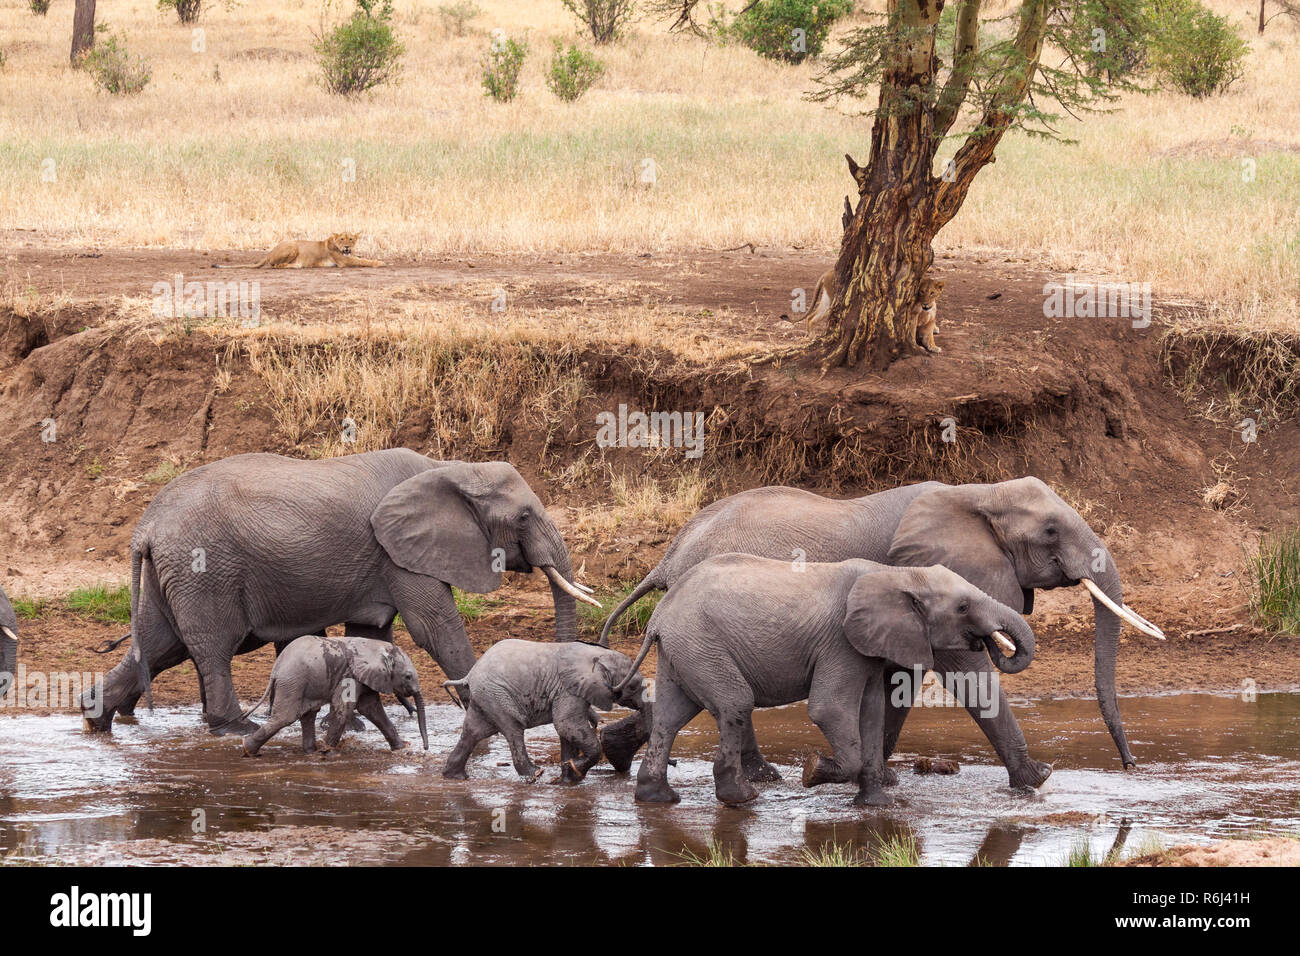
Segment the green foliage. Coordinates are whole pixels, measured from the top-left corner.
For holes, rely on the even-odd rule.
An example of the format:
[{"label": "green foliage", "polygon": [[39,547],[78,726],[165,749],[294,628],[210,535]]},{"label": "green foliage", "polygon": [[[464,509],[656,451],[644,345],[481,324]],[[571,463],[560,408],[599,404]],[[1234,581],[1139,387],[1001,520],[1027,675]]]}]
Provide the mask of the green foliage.
[{"label": "green foliage", "polygon": [[575,46],[569,46],[566,50],[558,40],[554,43],[554,49],[546,76],[546,85],[557,97],[566,102],[575,102],[605,73],[605,64],[593,54],[586,52]]},{"label": "green foliage", "polygon": [[481,15],[482,11],[472,0],[459,0],[455,3],[440,5],[437,10],[444,29],[449,33],[458,37],[464,35],[469,22]]},{"label": "green foliage", "polygon": [[34,15],[45,16],[50,8],[51,0],[29,0],[29,8]]},{"label": "green foliage", "polygon": [[[581,602],[577,604],[580,629],[593,640],[600,634],[606,616],[633,591],[637,583],[628,583],[614,589],[600,589],[595,597],[604,607],[598,608]],[[664,592],[652,590],[628,609],[615,624],[611,630],[611,642],[618,637],[642,637],[653,612]]]},{"label": "green foliage", "polygon": [[918,867],[920,863],[920,849],[911,833],[891,836],[882,841],[871,854],[872,863],[878,867]]},{"label": "green foliage", "polygon": [[834,22],[852,11],[852,0],[757,0],[736,17],[729,30],[736,39],[763,57],[798,64],[809,58],[819,56]]},{"label": "green foliage", "polygon": [[1132,75],[1141,71],[1147,64],[1147,47],[1151,40],[1151,22],[1146,4],[1119,9],[1113,0],[1085,0],[1060,11],[1064,21],[1062,32],[1090,75],[1113,78]]},{"label": "green foliage", "polygon": [[527,42],[512,39],[494,38],[488,53],[482,63],[482,82],[486,95],[499,102],[508,102],[514,99],[518,93],[519,75],[528,52]]},{"label": "green foliage", "polygon": [[582,26],[589,30],[595,43],[604,44],[612,42],[622,35],[631,19],[635,9],[635,0],[561,0],[563,6],[572,13]]},{"label": "green foliage", "polygon": [[1300,635],[1300,529],[1292,529],[1267,536],[1261,541],[1258,553],[1249,558],[1250,585],[1252,610],[1257,621],[1263,626],[1277,633]]},{"label": "green foliage", "polygon": [[1096,867],[1104,865],[1104,860],[1094,855],[1089,841],[1085,837],[1077,840],[1072,844],[1065,862],[1066,867]]},{"label": "green foliage", "polygon": [[678,855],[684,865],[689,866],[713,868],[728,868],[746,865],[736,859],[734,853],[730,848],[711,839],[704,854],[700,854],[684,846],[682,852]]},{"label": "green foliage", "polygon": [[357,5],[350,19],[334,27],[328,34],[318,37],[313,45],[326,89],[338,95],[354,95],[395,79],[400,71],[400,60],[406,49],[397,38],[391,23],[393,12],[391,0],[357,0]]},{"label": "green foliage", "polygon": [[74,590],[62,602],[65,609],[86,618],[105,623],[130,623],[130,587],[126,584],[114,586],[100,584]]},{"label": "green foliage", "polygon": [[112,35],[102,37],[83,57],[80,65],[89,72],[97,88],[112,95],[135,95],[141,92],[152,78],[149,63],[139,56],[132,57],[126,48],[124,36]]},{"label": "green foliage", "polygon": [[1243,76],[1245,59],[1250,47],[1227,18],[1216,15],[1196,0],[1153,0],[1151,10],[1151,35],[1149,58],[1152,71],[1160,83],[1198,99],[1222,93]]},{"label": "green foliage", "polygon": [[201,11],[202,0],[157,0],[158,10],[174,10],[178,17],[179,22],[187,24],[197,22]]},{"label": "green foliage", "polygon": [[453,595],[456,606],[464,621],[471,622],[481,618],[488,610],[501,606],[504,602],[500,599],[492,598],[486,595],[465,592],[453,587]]},{"label": "green foliage", "polygon": [[43,598],[29,598],[16,596],[10,601],[17,617],[21,619],[36,619],[42,616],[50,606],[50,602]]}]

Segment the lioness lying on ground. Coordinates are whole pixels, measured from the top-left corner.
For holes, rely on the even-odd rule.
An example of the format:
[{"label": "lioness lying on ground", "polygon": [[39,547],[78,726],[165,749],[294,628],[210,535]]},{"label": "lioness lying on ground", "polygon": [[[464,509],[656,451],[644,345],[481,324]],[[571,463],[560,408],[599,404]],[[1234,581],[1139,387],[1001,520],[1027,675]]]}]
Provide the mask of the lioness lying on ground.
[{"label": "lioness lying on ground", "polygon": [[[943,280],[936,280],[927,276],[922,282],[918,295],[907,317],[910,339],[933,354],[943,351],[934,341],[934,334],[938,327],[937,314],[937,299],[945,284]],[[838,291],[835,270],[833,266],[819,277],[812,297],[816,305],[806,320],[808,334],[812,334],[813,323],[826,317],[829,313],[833,299]]]},{"label": "lioness lying on ground", "polygon": [[[377,267],[386,265],[383,261],[362,258],[350,254],[359,237],[357,233],[340,233],[329,236],[325,241],[289,240],[280,243],[251,268]],[[215,268],[234,268],[239,266],[213,264]]]}]

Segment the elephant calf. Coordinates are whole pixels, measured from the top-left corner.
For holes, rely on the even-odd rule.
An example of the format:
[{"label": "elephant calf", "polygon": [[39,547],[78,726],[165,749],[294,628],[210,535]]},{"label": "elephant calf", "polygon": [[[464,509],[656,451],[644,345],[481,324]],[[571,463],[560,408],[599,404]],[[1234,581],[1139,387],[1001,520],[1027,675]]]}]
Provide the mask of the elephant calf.
[{"label": "elephant calf", "polygon": [[592,709],[609,710],[616,703],[639,710],[642,697],[642,680],[631,660],[621,653],[583,642],[541,643],[510,639],[494,644],[462,679],[445,682],[444,688],[469,688],[469,701],[460,738],[442,771],[445,778],[466,779],[466,762],[477,743],[499,732],[507,738],[515,770],[531,782],[543,772],[530,760],[525,747],[524,730],[552,723],[566,748],[579,754],[563,764],[562,780],[578,783],[601,757],[601,748],[595,731],[596,719]]},{"label": "elephant calf", "polygon": [[327,750],[336,746],[356,711],[367,718],[378,728],[394,751],[405,746],[386,714],[379,696],[381,692],[414,699],[423,749],[428,750],[426,716],[417,673],[409,656],[390,642],[356,637],[337,638],[305,636],[294,639],[275,661],[266,690],[260,700],[241,716],[246,720],[270,697],[271,714],[263,726],[242,738],[245,753],[254,757],[269,738],[296,720],[301,722],[303,752],[310,753],[316,749],[315,720],[322,705],[331,704],[331,715],[325,742]]},{"label": "elephant calf", "polygon": [[[1036,639],[1021,615],[942,566],[894,568],[863,560],[802,564],[732,553],[705,560],[688,571],[660,602],[651,618],[636,667],[656,640],[661,647],[649,747],[639,769],[635,796],[638,801],[677,802],[678,794],[667,784],[666,769],[675,735],[703,708],[716,719],[721,740],[714,768],[716,796],[727,805],[741,805],[759,795],[742,771],[741,759],[754,709],[808,700],[808,712],[834,750],[832,759],[811,755],[803,769],[804,786],[858,780],[857,805],[887,805],[892,801],[884,791],[883,726],[887,688],[883,673],[886,665],[902,666],[918,676],[933,666],[933,650],[987,650],[1000,670],[1017,673],[1032,661]],[[996,697],[997,686],[982,689]]]}]

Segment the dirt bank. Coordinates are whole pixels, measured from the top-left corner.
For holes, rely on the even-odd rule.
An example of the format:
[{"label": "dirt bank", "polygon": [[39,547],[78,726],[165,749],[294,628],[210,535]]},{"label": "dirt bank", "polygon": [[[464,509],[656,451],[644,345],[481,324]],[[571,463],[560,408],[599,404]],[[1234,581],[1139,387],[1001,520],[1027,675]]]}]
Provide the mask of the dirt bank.
[{"label": "dirt bank", "polygon": [[[1242,572],[1246,551],[1261,532],[1294,525],[1300,512],[1300,428],[1291,420],[1263,417],[1254,443],[1243,443],[1235,415],[1205,413],[1224,370],[1197,379],[1194,400],[1171,386],[1171,368],[1185,381],[1196,369],[1164,327],[1192,306],[1157,303],[1153,327],[1135,330],[1127,320],[1044,318],[1042,304],[1046,276],[1008,259],[942,259],[941,356],[905,358],[880,376],[740,360],[805,341],[802,325],[788,321],[793,289],[809,289],[825,261],[805,254],[704,253],[669,257],[548,256],[400,263],[388,270],[212,271],[209,256],[171,252],[26,251],[7,266],[11,292],[0,324],[0,581],[11,596],[59,595],[82,583],[125,580],[131,529],[153,494],[176,471],[245,451],[318,454],[319,433],[292,434],[263,377],[252,370],[243,341],[254,336],[269,350],[307,345],[316,356],[350,348],[372,328],[397,336],[421,315],[455,313],[468,328],[501,331],[577,384],[576,398],[542,429],[528,425],[531,400],[511,385],[496,390],[492,444],[470,443],[425,406],[404,408],[394,421],[394,442],[442,457],[508,458],[538,490],[570,540],[584,581],[609,588],[638,578],[657,561],[676,526],[655,503],[636,509],[618,499],[613,482],[651,480],[668,489],[687,472],[703,483],[703,500],[773,481],[845,496],[921,479],[992,480],[1032,473],[1050,482],[1104,535],[1124,574],[1128,602],[1165,627],[1171,641],[1160,646],[1126,630],[1119,668],[1120,691],[1292,687],[1294,643],[1253,629]],[[1007,681],[1016,694],[1088,694],[1093,680],[1087,602],[1080,593],[1043,594],[1032,618],[1042,649],[1034,668]],[[676,452],[596,448],[594,415],[624,403],[632,408],[697,409],[708,415],[708,451],[696,462]],[[249,333],[235,321],[158,321],[149,315],[150,289],[178,272],[188,279],[257,279],[265,324]],[[113,662],[84,650],[122,630],[54,612],[23,622],[24,660],[34,669],[102,668]],[[545,588],[534,580],[514,583],[468,628],[478,649],[507,636],[544,636],[550,628]],[[271,659],[267,650],[238,660],[235,675],[242,696],[259,694]],[[156,694],[166,702],[194,701],[197,693],[188,665],[160,678]],[[491,312],[498,290],[507,293],[507,313]],[[56,425],[55,441],[41,440],[48,421]]]}]

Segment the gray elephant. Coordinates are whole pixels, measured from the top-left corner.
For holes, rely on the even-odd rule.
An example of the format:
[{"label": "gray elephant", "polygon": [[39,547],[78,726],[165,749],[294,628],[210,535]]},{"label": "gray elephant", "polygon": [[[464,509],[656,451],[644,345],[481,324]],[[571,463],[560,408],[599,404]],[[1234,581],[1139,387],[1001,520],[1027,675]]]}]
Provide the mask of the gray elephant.
[{"label": "gray elephant", "polygon": [[214,733],[251,733],[257,726],[243,719],[230,676],[231,658],[270,642],[279,644],[345,621],[350,633],[391,639],[391,623],[399,612],[417,645],[425,649],[449,676],[462,677],[475,662],[451,588],[488,593],[500,585],[502,572],[542,569],[551,583],[559,641],[576,639],[575,599],[598,605],[574,580],[562,535],[524,480],[509,463],[436,462],[404,448],[303,462],[272,454],[240,455],[197,468],[174,479],[153,498],[132,538],[132,649],[81,702],[91,730],[110,730],[114,711],[132,705],[156,674],[191,658],[196,666],[205,717]]},{"label": "gray elephant", "polygon": [[328,750],[336,746],[355,711],[370,720],[378,728],[394,751],[405,746],[386,714],[379,693],[388,693],[413,699],[424,749],[428,749],[426,717],[418,677],[413,661],[399,648],[385,641],[351,637],[333,638],[310,635],[293,640],[277,658],[262,698],[242,715],[246,720],[269,699],[271,711],[266,723],[243,739],[244,753],[254,757],[268,740],[293,721],[301,721],[302,749],[307,754],[316,751],[315,719],[321,707],[331,704],[331,719],[325,742]]},{"label": "gray elephant", "polygon": [[[1014,674],[1030,664],[1035,651],[1035,636],[1018,611],[998,602],[942,566],[897,568],[862,560],[802,564],[741,554],[729,554],[707,559],[686,572],[654,610],[636,666],[656,641],[660,648],[650,743],[637,775],[636,800],[675,803],[679,798],[665,777],[672,745],[679,730],[703,709],[717,721],[720,739],[714,770],[716,797],[727,805],[745,804],[759,795],[743,771],[741,761],[754,708],[778,706],[806,699],[809,713],[833,749],[833,757],[810,756],[803,770],[803,785],[858,781],[857,805],[886,805],[883,737],[887,688],[884,668],[892,665],[918,677],[933,666],[933,651],[957,651],[992,659],[1000,670]],[[999,691],[995,680],[976,694],[990,701]]]},{"label": "gray elephant", "polygon": [[444,778],[466,779],[466,762],[477,743],[500,732],[507,738],[515,771],[531,781],[543,772],[529,758],[525,745],[524,730],[552,723],[564,746],[561,780],[578,783],[602,755],[595,729],[596,718],[592,708],[607,712],[617,703],[635,709],[641,706],[643,682],[632,661],[621,653],[583,642],[548,644],[510,639],[495,643],[463,678],[447,681],[444,686],[459,693],[469,691],[461,736],[443,768]]},{"label": "gray elephant", "polygon": [[0,590],[0,698],[5,695],[14,682],[17,669],[18,625],[15,611],[1,588]]},{"label": "gray elephant", "polygon": [[[929,481],[854,499],[836,500],[788,487],[763,487],[716,501],[695,515],[674,538],[662,560],[609,616],[600,639],[606,645],[612,623],[639,598],[653,589],[670,589],[697,563],[724,552],[743,552],[784,560],[831,562],[860,558],[898,566],[945,565],[1003,604],[1025,613],[1032,612],[1033,590],[1085,585],[1093,596],[1096,634],[1095,675],[1100,710],[1126,768],[1136,764],[1126,741],[1116,699],[1115,664],[1122,617],[1147,634],[1163,638],[1158,629],[1124,606],[1119,575],[1110,553],[1081,517],[1041,480],[1029,477],[997,483],[953,486]],[[1051,766],[1030,758],[1024,736],[1004,696],[994,716],[968,707],[1007,769],[1012,787],[1038,787],[1050,776]],[[633,717],[601,732],[605,755],[617,769],[626,769],[649,731]],[[960,650],[935,653],[935,670],[939,677],[991,670],[987,657]],[[761,757],[750,727],[743,761],[749,780],[772,779],[779,776]],[[884,752],[891,755],[911,704],[891,701],[885,722]]]}]

